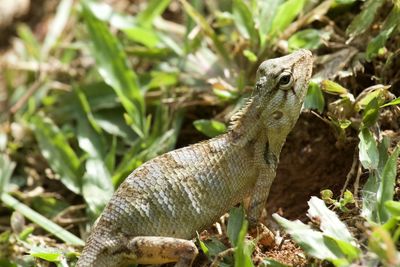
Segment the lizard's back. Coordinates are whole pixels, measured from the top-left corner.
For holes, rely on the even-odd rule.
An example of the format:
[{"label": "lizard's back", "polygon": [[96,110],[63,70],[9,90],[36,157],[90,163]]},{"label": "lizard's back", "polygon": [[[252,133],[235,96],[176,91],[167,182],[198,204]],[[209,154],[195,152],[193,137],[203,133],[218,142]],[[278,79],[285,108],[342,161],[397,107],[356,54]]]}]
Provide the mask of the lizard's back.
[{"label": "lizard's back", "polygon": [[193,237],[197,230],[203,229],[214,222],[231,207],[241,201],[254,184],[256,175],[251,175],[251,171],[246,170],[246,166],[251,166],[252,157],[251,152],[241,151],[229,142],[227,134],[222,136],[197,144],[169,152],[147,162],[132,172],[120,186],[106,207],[88,241],[80,261],[81,266],[90,266],[101,261],[104,256],[108,258],[123,252],[127,243],[132,237],[141,236],[161,236],[182,238],[187,239]]}]

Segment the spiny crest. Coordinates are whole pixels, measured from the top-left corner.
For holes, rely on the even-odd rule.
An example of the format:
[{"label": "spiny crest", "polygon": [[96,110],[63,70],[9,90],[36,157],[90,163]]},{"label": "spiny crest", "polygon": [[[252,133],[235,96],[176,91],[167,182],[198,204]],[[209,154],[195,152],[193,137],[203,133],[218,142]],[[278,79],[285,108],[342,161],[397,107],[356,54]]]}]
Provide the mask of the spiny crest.
[{"label": "spiny crest", "polygon": [[245,104],[231,117],[229,125],[229,131],[234,129],[235,128],[240,124],[241,120],[246,113],[248,113],[248,111],[250,107],[253,102],[253,97],[250,97],[245,100]]}]

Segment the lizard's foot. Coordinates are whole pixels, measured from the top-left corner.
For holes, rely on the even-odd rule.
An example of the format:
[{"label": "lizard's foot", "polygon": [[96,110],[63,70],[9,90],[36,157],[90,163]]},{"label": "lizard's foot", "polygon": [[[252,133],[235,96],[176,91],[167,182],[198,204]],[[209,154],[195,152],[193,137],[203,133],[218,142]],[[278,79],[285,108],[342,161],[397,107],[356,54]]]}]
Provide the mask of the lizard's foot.
[{"label": "lizard's foot", "polygon": [[265,224],[259,223],[249,231],[249,234],[255,238],[259,240],[257,241],[265,247],[270,248],[274,246],[275,244],[275,236],[272,231],[268,229],[269,228],[264,225]]},{"label": "lizard's foot", "polygon": [[195,257],[197,256],[198,252],[197,248],[192,241],[176,238],[153,236],[139,236],[132,239],[128,244],[128,248],[133,255],[135,255],[136,264],[162,264],[172,262],[176,262],[175,267],[190,267]]}]

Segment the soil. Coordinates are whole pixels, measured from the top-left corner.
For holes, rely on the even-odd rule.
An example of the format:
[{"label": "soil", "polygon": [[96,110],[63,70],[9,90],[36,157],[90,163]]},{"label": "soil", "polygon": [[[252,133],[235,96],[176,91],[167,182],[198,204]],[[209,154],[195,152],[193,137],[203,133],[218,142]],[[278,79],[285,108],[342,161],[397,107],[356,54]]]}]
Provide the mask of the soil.
[{"label": "soil", "polygon": [[281,154],[280,163],[277,172],[277,176],[271,188],[267,208],[269,214],[278,212],[286,218],[293,219],[300,219],[304,220],[308,206],[307,203],[311,196],[320,196],[320,191],[324,189],[331,189],[336,196],[340,193],[352,164],[355,144],[350,143],[342,144],[338,143],[330,126],[314,115],[310,113],[303,113],[292,132],[289,135]]}]

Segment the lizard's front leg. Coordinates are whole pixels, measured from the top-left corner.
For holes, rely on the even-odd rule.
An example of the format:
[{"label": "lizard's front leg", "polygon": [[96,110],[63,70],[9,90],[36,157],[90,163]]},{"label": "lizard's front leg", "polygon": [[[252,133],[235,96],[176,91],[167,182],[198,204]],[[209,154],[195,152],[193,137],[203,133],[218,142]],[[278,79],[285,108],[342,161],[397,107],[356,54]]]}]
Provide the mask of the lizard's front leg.
[{"label": "lizard's front leg", "polygon": [[199,252],[193,242],[188,240],[168,237],[150,236],[139,236],[133,238],[128,244],[128,248],[131,254],[126,257],[137,264],[162,264],[172,262],[176,262],[175,267],[190,267],[194,259]]},{"label": "lizard's front leg", "polygon": [[260,221],[261,214],[266,204],[271,186],[273,182],[276,175],[276,169],[278,162],[277,157],[271,152],[267,148],[263,154],[263,163],[259,164],[259,168],[258,177],[250,199],[250,203],[248,207],[248,217],[251,235],[258,235],[259,237],[261,232],[261,237],[260,241],[263,245],[267,246],[271,246],[274,242],[274,237],[271,231],[263,224]]},{"label": "lizard's front leg", "polygon": [[270,167],[268,168],[262,168],[258,176],[254,189],[250,198],[250,203],[248,207],[248,212],[247,210],[249,223],[250,228],[254,228],[258,223],[261,216],[262,211],[266,204],[269,193],[269,191],[276,174],[275,168]]},{"label": "lizard's front leg", "polygon": [[274,235],[260,220],[261,214],[266,203],[269,193],[270,188],[275,177],[275,169],[271,167],[263,169],[260,173],[254,189],[253,194],[251,197],[247,212],[248,216],[249,224],[250,231],[249,232],[252,236],[258,238],[259,242],[263,245],[267,247],[271,247],[275,244],[275,240]]}]

